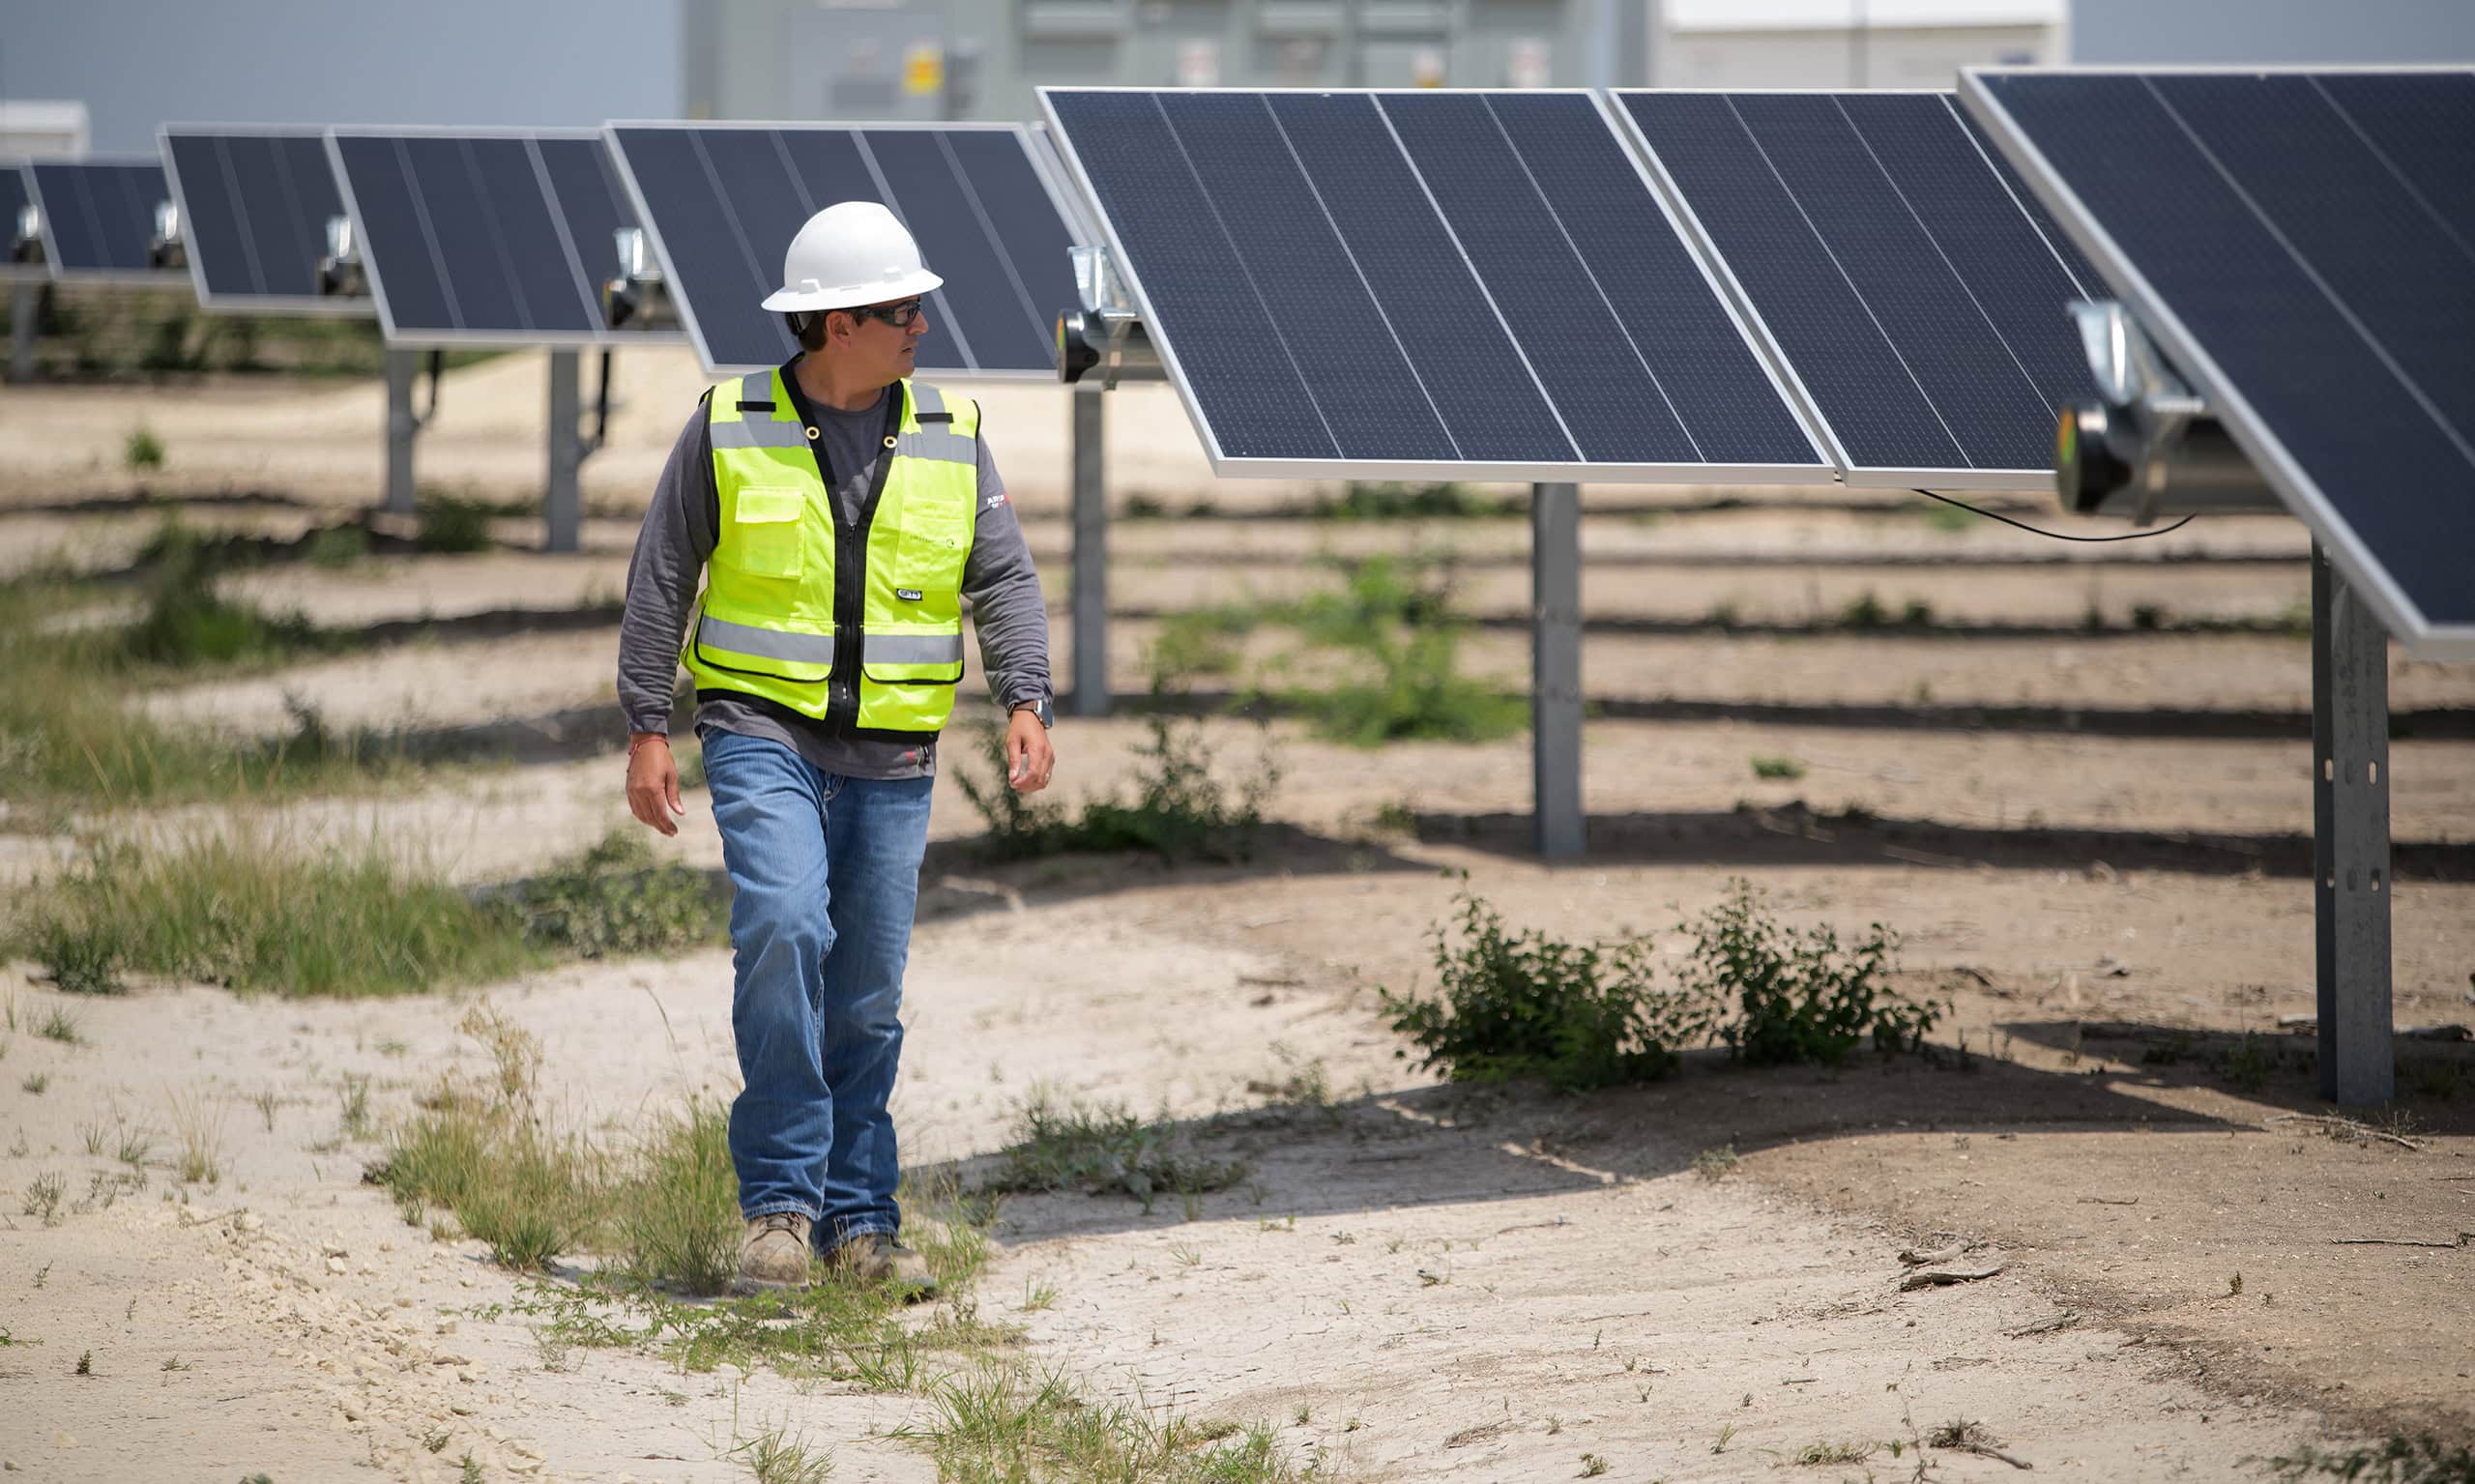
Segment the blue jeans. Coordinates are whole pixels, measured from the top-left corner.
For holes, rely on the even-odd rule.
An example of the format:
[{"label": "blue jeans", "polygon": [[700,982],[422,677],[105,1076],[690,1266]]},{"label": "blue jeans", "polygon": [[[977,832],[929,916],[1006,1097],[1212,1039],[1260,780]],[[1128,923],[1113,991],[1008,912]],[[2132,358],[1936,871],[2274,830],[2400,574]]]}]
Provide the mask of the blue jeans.
[{"label": "blue jeans", "polygon": [[811,1219],[820,1250],[863,1233],[897,1233],[899,1160],[888,1103],[895,1081],[903,1032],[897,1014],[930,813],[932,779],[864,780],[820,771],[781,742],[711,729],[702,743],[706,775],[735,893],[730,921],[735,972],[733,1025],[742,1087],[731,1109],[729,1140],[744,1217],[795,1211]]}]

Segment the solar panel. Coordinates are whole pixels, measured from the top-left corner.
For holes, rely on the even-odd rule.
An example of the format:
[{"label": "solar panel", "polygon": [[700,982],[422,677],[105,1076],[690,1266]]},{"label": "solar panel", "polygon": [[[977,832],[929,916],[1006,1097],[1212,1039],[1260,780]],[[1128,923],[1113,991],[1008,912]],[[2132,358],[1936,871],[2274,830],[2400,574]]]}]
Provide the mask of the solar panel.
[{"label": "solar panel", "polygon": [[1616,96],[1660,179],[1722,266],[1827,433],[1850,484],[1983,488],[2050,488],[2054,407],[2090,388],[2090,374],[2065,306],[2092,291],[2095,281],[2038,207],[2009,181],[1946,93],[1620,91]]},{"label": "solar panel", "polygon": [[1217,471],[1223,475],[1578,480],[1826,481],[1833,472],[1736,317],[1621,144],[1596,99],[1585,92],[1127,90],[1041,88],[1041,99],[1069,164],[1103,218],[1111,248]]},{"label": "solar panel", "polygon": [[1014,125],[619,124],[608,129],[614,155],[650,229],[673,297],[709,371],[720,376],[779,364],[797,351],[779,314],[759,306],[779,285],[784,250],[808,216],[837,201],[865,199],[884,203],[905,222],[945,285],[930,296],[929,321],[917,363],[923,373],[983,377],[1055,377],[1053,320],[1078,303],[1070,259],[1076,240],[1031,131]]},{"label": "solar panel", "polygon": [[2475,658],[2475,70],[2012,73],[1988,69],[1964,75],[1965,102],[2223,420],[2227,429],[2395,635],[2427,653]]},{"label": "solar panel", "polygon": [[[14,248],[21,212],[32,200],[30,183],[24,166],[14,163],[0,163],[0,240]],[[14,251],[0,252],[0,281],[48,278],[48,271],[42,263],[18,263]]]},{"label": "solar panel", "polygon": [[327,138],[387,337],[392,343],[435,346],[459,344],[609,345],[669,337],[607,328],[601,306],[600,284],[617,267],[614,232],[636,224],[598,133],[588,131],[373,131],[330,130]]},{"label": "solar panel", "polygon": [[151,160],[36,161],[27,167],[35,202],[40,208],[50,276],[60,279],[158,284],[176,280],[173,271],[151,268],[149,250],[157,207],[169,199],[160,162]]},{"label": "solar panel", "polygon": [[327,222],[345,211],[321,133],[314,130],[214,128],[178,126],[161,131],[163,157],[173,199],[178,203],[189,266],[202,308],[249,313],[367,314],[366,300],[320,296],[317,265],[326,252]]}]

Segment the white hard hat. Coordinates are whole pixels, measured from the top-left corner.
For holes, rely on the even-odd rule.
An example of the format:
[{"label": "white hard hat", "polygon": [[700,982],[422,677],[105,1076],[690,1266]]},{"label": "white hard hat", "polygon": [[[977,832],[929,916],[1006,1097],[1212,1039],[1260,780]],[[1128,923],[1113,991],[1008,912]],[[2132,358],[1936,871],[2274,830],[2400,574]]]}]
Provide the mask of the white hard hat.
[{"label": "white hard hat", "polygon": [[916,241],[888,208],[874,201],[842,201],[814,214],[794,237],[784,256],[783,287],[764,299],[762,308],[778,311],[811,311],[851,307],[909,298],[940,287],[943,278],[925,270]]}]

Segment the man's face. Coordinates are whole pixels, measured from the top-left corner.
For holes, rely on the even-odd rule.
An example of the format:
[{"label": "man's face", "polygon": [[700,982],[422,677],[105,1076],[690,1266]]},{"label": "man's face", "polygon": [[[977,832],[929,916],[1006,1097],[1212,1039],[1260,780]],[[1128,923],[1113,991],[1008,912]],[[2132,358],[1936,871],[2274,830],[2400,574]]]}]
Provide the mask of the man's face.
[{"label": "man's face", "polygon": [[914,368],[918,343],[929,328],[923,300],[914,297],[845,311],[850,327],[848,336],[836,335],[837,354],[855,368],[863,368],[883,385],[910,376]]}]

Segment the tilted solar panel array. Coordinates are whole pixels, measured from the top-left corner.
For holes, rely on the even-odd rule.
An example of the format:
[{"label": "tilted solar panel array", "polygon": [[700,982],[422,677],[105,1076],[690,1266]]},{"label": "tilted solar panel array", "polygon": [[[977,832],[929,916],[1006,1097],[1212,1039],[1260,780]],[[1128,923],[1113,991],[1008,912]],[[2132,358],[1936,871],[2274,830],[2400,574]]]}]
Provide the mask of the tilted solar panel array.
[{"label": "tilted solar panel array", "polygon": [[583,131],[477,132],[339,131],[329,131],[330,150],[359,233],[363,259],[389,340],[419,345],[484,344],[588,345],[646,342],[645,332],[608,330],[600,302],[601,283],[618,268],[615,232],[636,224],[598,133]]},{"label": "tilted solar panel array", "polygon": [[1616,95],[1656,167],[1738,288],[1789,374],[1799,384],[1853,484],[2041,488],[2050,485],[2055,408],[2090,391],[2090,373],[2066,306],[2095,289],[2095,276],[1942,93],[1621,91]]},{"label": "tilted solar panel array", "polygon": [[367,301],[319,297],[318,264],[326,252],[327,223],[345,210],[320,131],[176,127],[163,130],[161,140],[169,186],[181,209],[182,230],[200,306],[213,311],[368,314]]},{"label": "tilted solar panel array", "polygon": [[671,291],[710,372],[725,375],[780,364],[797,349],[779,314],[760,307],[764,297],[779,287],[784,251],[809,215],[841,200],[872,200],[888,206],[912,231],[944,286],[931,295],[917,366],[930,375],[1054,377],[1053,317],[1077,303],[1069,253],[1076,238],[1034,160],[1033,140],[1019,126],[859,127],[825,125],[612,125],[608,138],[662,259]]},{"label": "tilted solar panel array", "polygon": [[1152,335],[1221,474],[1827,480],[1832,470],[1590,97],[1581,93],[1147,91],[1042,88],[1040,97],[1068,160],[1100,210]]},{"label": "tilted solar panel array", "polygon": [[1990,69],[1965,74],[1965,103],[2224,419],[2228,430],[2397,636],[2429,653],[2475,658],[2475,70],[2024,73]]},{"label": "tilted solar panel array", "polygon": [[167,280],[171,273],[151,267],[148,249],[158,205],[169,199],[162,167],[158,160],[91,160],[38,161],[28,166],[35,201],[41,208],[51,275],[55,278],[157,282]]}]

